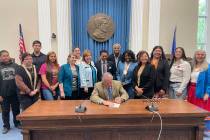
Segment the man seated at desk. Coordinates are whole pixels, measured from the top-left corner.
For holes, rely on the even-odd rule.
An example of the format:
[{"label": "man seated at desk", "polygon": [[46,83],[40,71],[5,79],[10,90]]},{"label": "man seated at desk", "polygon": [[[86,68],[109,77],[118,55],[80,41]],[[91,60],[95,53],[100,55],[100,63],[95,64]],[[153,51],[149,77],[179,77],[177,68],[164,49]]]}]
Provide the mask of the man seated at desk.
[{"label": "man seated at desk", "polygon": [[106,72],[108,73],[104,73],[102,77],[102,81],[95,84],[95,85],[94,89],[90,98],[91,101],[98,104],[104,104],[102,105],[112,106],[114,102],[119,104],[125,101],[129,98],[127,93],[123,87],[120,81],[117,81],[113,80],[113,76],[110,73]]}]

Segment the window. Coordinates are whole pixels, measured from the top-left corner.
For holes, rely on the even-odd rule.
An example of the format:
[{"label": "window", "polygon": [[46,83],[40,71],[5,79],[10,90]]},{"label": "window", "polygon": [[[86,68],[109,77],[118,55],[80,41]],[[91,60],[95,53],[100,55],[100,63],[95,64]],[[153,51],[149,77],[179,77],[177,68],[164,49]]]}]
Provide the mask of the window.
[{"label": "window", "polygon": [[207,9],[207,4],[208,0],[199,0],[198,20],[198,24],[197,39],[197,47],[198,49],[202,49],[205,50],[207,45],[207,12],[208,14]]}]

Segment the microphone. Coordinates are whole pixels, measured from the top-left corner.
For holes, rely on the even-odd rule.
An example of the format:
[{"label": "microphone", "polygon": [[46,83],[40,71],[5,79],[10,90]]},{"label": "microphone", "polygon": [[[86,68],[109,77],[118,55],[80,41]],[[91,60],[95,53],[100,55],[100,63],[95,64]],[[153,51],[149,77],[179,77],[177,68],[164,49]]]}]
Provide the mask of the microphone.
[{"label": "microphone", "polygon": [[146,109],[151,112],[154,112],[159,110],[157,105],[154,104],[153,101],[152,101],[147,97],[142,94],[140,95],[145,98],[150,104],[145,107],[145,109]]},{"label": "microphone", "polygon": [[75,107],[75,112],[79,113],[83,113],[88,109],[86,107],[81,104]]},{"label": "microphone", "polygon": [[79,113],[83,113],[87,110],[86,106],[83,105],[86,100],[84,100],[81,104],[75,107],[75,112]]}]

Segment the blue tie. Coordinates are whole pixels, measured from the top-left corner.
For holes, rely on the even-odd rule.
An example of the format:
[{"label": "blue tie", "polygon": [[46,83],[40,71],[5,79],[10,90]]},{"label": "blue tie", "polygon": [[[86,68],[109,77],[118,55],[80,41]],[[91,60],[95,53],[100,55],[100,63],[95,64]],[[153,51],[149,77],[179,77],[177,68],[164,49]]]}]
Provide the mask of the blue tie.
[{"label": "blue tie", "polygon": [[113,96],[112,95],[112,88],[110,88],[112,87],[108,88],[108,99],[111,100],[112,100]]}]

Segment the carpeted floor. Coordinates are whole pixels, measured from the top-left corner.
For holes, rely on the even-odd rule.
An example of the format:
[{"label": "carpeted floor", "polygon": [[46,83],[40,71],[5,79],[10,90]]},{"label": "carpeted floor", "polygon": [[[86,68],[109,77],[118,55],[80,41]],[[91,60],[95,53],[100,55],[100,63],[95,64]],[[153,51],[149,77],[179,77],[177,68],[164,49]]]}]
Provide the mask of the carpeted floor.
[{"label": "carpeted floor", "polygon": [[[1,130],[0,132],[0,140],[20,140],[24,139],[22,137],[21,130],[14,127],[14,124],[12,122],[12,114],[10,114],[11,118],[10,116],[11,119],[10,120],[11,124],[10,122],[11,127],[10,131],[6,134],[2,134]],[[210,140],[210,130],[208,127],[209,131],[205,131],[204,135],[204,139],[202,140]],[[2,131],[3,124],[1,114],[0,112],[0,127]],[[207,122],[208,124],[209,127],[210,121]]]}]

